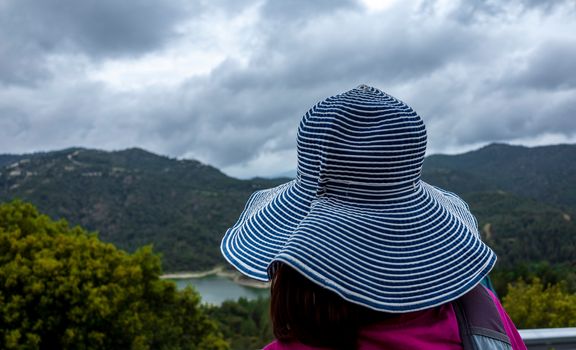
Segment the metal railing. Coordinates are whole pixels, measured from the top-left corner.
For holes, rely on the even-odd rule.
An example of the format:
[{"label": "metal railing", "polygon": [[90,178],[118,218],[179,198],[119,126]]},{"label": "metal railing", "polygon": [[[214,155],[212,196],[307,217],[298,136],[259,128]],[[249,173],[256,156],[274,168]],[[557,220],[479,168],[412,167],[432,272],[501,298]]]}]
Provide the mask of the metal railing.
[{"label": "metal railing", "polygon": [[547,328],[545,329],[528,329],[518,330],[529,350],[576,350],[576,328]]}]

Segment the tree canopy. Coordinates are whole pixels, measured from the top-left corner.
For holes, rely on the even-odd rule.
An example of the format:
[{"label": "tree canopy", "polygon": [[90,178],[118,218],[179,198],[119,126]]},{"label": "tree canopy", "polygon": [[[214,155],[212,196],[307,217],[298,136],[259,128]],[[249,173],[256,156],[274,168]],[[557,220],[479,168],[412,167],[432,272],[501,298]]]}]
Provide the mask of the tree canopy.
[{"label": "tree canopy", "polygon": [[508,313],[515,323],[518,328],[545,328],[568,327],[576,327],[576,294],[568,292],[564,282],[544,285],[539,278],[534,278],[531,283],[527,283],[523,280],[519,280],[515,283],[509,285],[508,293],[503,299],[503,305]]},{"label": "tree canopy", "polygon": [[0,348],[11,349],[227,349],[228,345],[222,338],[216,323],[209,318],[199,304],[200,299],[196,292],[190,289],[178,292],[173,283],[159,279],[161,269],[160,258],[153,253],[151,247],[143,247],[131,255],[110,244],[101,242],[95,234],[91,234],[78,227],[71,228],[65,221],[54,221],[38,212],[32,205],[16,201],[0,205]]},{"label": "tree canopy", "polygon": [[213,306],[208,309],[208,314],[219,323],[225,337],[230,343],[232,350],[258,349],[273,341],[273,335],[269,312],[269,298],[259,298],[255,300],[248,300],[243,297],[235,301],[230,300],[223,303],[219,306]]}]

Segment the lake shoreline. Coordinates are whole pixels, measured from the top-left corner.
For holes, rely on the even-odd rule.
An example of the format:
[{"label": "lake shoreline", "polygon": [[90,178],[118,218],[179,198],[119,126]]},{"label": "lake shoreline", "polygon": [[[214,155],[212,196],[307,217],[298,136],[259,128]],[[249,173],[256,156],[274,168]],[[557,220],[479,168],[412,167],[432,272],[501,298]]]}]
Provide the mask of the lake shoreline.
[{"label": "lake shoreline", "polygon": [[167,273],[160,276],[161,279],[180,279],[199,278],[206,277],[212,275],[218,275],[221,273],[225,273],[223,266],[217,266],[209,270],[201,271],[187,271]]},{"label": "lake shoreline", "polygon": [[235,283],[247,287],[261,289],[265,289],[270,287],[270,282],[264,282],[247,278],[236,271],[227,270],[222,266],[217,266],[209,270],[201,271],[188,271],[167,273],[160,276],[161,279],[170,279],[174,280],[202,278],[214,275],[231,279]]}]

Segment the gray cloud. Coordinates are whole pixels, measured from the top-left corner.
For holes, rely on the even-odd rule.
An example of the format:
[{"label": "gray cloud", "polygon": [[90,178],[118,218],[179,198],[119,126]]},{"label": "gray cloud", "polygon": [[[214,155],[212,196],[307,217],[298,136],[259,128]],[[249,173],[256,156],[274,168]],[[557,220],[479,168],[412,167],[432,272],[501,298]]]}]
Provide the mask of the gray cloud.
[{"label": "gray cloud", "polygon": [[361,8],[359,2],[355,0],[319,0],[315,1],[301,0],[267,0],[262,7],[262,13],[265,19],[277,21],[289,22],[301,24],[302,22],[312,18],[328,15],[336,11],[343,10],[357,10]]},{"label": "gray cloud", "polygon": [[546,11],[550,11],[558,8],[562,8],[565,10],[572,10],[576,9],[576,2],[573,0],[558,0],[554,1],[544,0],[516,0],[526,9],[538,9]]},{"label": "gray cloud", "polygon": [[193,13],[193,9],[183,1],[160,2],[151,0],[126,1],[100,0],[77,1],[73,0],[47,0],[43,1],[25,0],[5,0],[0,7],[0,83],[22,84],[33,83],[51,77],[46,63],[50,55],[73,54],[80,54],[95,60],[112,57],[140,55],[161,48],[177,35],[176,25]]},{"label": "gray cloud", "polygon": [[269,151],[277,151],[295,147],[295,126],[304,112],[303,107],[313,102],[309,96],[305,96],[297,89],[280,91],[273,85],[269,85],[264,81],[256,82],[255,76],[243,73],[233,74],[228,70],[235,64],[227,62],[207,78],[194,78],[181,87],[182,95],[179,99],[179,105],[169,117],[159,118],[153,128],[159,131],[158,137],[172,140],[169,152],[176,154],[190,154],[220,166],[228,166],[255,157],[266,143]]},{"label": "gray cloud", "polygon": [[[140,41],[127,34],[119,38],[107,38],[118,31],[66,23],[43,36],[24,31],[14,37],[33,38],[27,45],[15,46],[16,39],[8,42],[22,54],[22,61],[0,41],[0,57],[11,57],[6,61],[0,61],[0,78],[24,81],[44,78],[39,86],[0,87],[0,149],[19,151],[83,146],[110,149],[138,146],[166,155],[193,157],[221,168],[232,168],[251,163],[267,154],[284,155],[294,150],[296,129],[300,118],[315,102],[365,83],[374,85],[405,101],[419,112],[427,123],[430,149],[435,152],[461,149],[496,141],[523,140],[553,134],[576,140],[575,98],[576,94],[576,43],[567,33],[575,32],[575,12],[563,11],[571,6],[569,0],[550,8],[536,1],[517,1],[509,5],[485,1],[454,1],[448,11],[442,12],[429,1],[419,3],[399,1],[383,12],[369,13],[353,1],[327,2],[298,1],[298,5],[287,6],[286,2],[270,1],[262,3],[255,21],[245,33],[253,36],[242,57],[229,57],[207,74],[189,77],[184,83],[174,87],[155,86],[133,91],[117,91],[104,84],[62,76],[46,76],[45,64],[50,53],[77,50],[92,60],[153,52],[164,45],[170,45],[174,27],[183,18],[172,12],[175,7],[161,8],[159,19],[149,19],[150,28],[141,28],[129,21],[125,24],[143,37]],[[204,21],[217,28],[219,22],[210,23],[211,14],[219,20],[237,20],[243,10],[257,2],[243,3],[218,0],[199,4]],[[249,168],[243,175],[273,174],[274,170],[259,163],[258,168]],[[199,28],[203,46],[210,47],[211,28]],[[38,8],[37,18],[58,18],[53,9]],[[64,39],[55,34],[64,32],[63,27],[75,32]],[[111,15],[110,23],[125,10],[106,3],[121,13]],[[126,48],[117,49],[120,42],[131,42]],[[64,63],[76,62],[82,71],[82,62],[65,59]],[[19,65],[32,67],[17,73]],[[161,26],[158,33],[149,32],[156,26]]]},{"label": "gray cloud", "polygon": [[[8,38],[10,32],[4,29],[2,24],[0,24],[0,85],[5,84],[12,84],[25,85],[34,82],[47,79],[50,75],[47,69],[47,64],[41,48],[36,43],[27,41],[20,38]],[[0,16],[0,21],[3,21],[2,16]]]},{"label": "gray cloud", "polygon": [[[527,11],[539,11],[549,15],[553,11],[568,11],[572,12],[576,10],[576,2],[573,0],[558,0],[554,1],[542,0],[519,0],[503,1],[481,0],[470,0],[466,1],[458,1],[456,6],[452,10],[450,14],[451,18],[463,23],[479,23],[496,19],[502,22],[502,24],[509,23],[514,23],[517,17],[526,14]],[[433,12],[438,0],[423,2],[421,9],[425,12]]]},{"label": "gray cloud", "polygon": [[534,52],[527,57],[527,61],[523,67],[516,73],[516,77],[513,76],[510,82],[519,87],[523,86],[538,89],[555,90],[572,89],[576,88],[576,75],[572,73],[576,71],[576,40],[557,40],[550,42],[546,42],[535,48]]}]

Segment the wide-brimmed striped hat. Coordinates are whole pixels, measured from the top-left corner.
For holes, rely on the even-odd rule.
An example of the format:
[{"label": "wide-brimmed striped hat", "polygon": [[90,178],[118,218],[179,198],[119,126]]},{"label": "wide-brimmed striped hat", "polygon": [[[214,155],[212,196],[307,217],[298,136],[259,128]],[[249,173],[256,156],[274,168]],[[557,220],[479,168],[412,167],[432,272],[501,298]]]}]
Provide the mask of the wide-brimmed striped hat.
[{"label": "wide-brimmed striped hat", "polygon": [[267,281],[273,274],[274,262],[282,262],[289,265],[314,282],[337,293],[346,300],[377,310],[389,312],[409,312],[436,306],[456,299],[474,287],[493,267],[497,257],[479,238],[477,223],[464,201],[454,194],[430,185],[420,179],[427,138],[424,124],[419,115],[403,102],[374,88],[362,85],[345,93],[331,97],[315,105],[302,118],[297,135],[298,167],[296,179],[278,187],[253,193],[237,223],[226,232],[221,244],[221,250],[226,259],[242,273],[257,280]]}]

